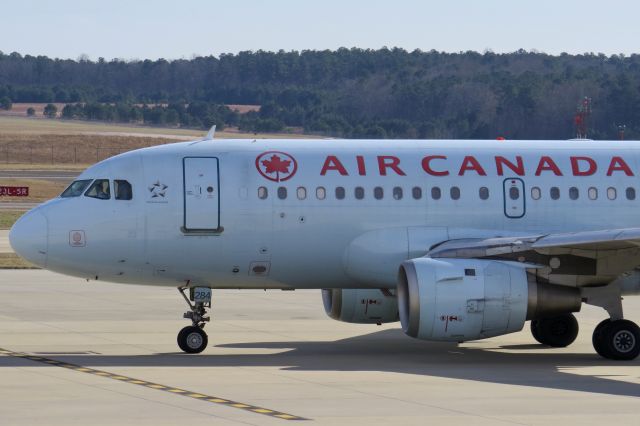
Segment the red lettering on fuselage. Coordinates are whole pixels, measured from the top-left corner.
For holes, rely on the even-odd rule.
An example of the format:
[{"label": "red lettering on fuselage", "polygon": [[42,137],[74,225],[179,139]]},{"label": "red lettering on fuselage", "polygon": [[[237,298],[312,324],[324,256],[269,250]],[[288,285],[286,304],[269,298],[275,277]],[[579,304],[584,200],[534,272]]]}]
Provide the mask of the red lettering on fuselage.
[{"label": "red lettering on fuselage", "polygon": [[389,168],[397,174],[401,176],[407,175],[399,168],[400,158],[393,156],[378,156],[378,160],[379,172],[381,176],[387,176],[387,168]]},{"label": "red lettering on fuselage", "polygon": [[366,168],[364,160],[364,157],[360,155],[356,156],[356,157],[358,169],[358,174],[361,176],[365,176],[366,174]]},{"label": "red lettering on fuselage", "polygon": [[471,170],[475,171],[478,175],[483,176],[487,176],[485,171],[477,160],[472,156],[465,156],[462,164],[459,171],[458,175],[463,176],[466,170]]},{"label": "red lettering on fuselage", "polygon": [[446,160],[447,158],[446,156],[438,155],[431,156],[427,156],[423,158],[422,163],[422,167],[425,172],[433,176],[445,176],[449,175],[449,171],[437,171],[432,169],[430,164],[432,160],[437,159],[441,159]]},{"label": "red lettering on fuselage", "polygon": [[546,156],[542,156],[539,161],[537,169],[536,168],[535,176],[540,176],[543,171],[551,171],[557,176],[562,176],[562,173],[554,161],[550,157]]},{"label": "red lettering on fuselage", "polygon": [[628,176],[635,176],[625,161],[620,157],[614,155],[611,160],[609,167],[607,171],[607,176],[611,176],[615,171],[622,171]]},{"label": "red lettering on fuselage", "polygon": [[[454,160],[445,155],[427,155],[421,159],[421,165],[424,172],[431,176],[441,177],[450,175],[453,167],[458,167],[457,176],[463,176],[470,174],[480,176],[487,176],[486,162],[484,166],[475,156],[468,155]],[[570,175],[578,177],[593,176],[598,172],[599,167],[604,168],[604,159],[600,159],[600,166],[594,158],[586,156],[574,156],[564,157],[561,164],[566,164],[567,159],[571,169],[563,171],[551,156],[540,156],[537,160],[535,172],[529,168],[529,173],[533,172],[533,176],[543,176],[551,174],[558,176]],[[495,175],[500,176],[510,175],[521,176],[526,176],[525,164],[522,156],[518,155],[510,158],[496,155],[493,159],[495,166]],[[401,176],[406,176],[406,163],[415,164],[415,159],[404,160],[405,167],[401,167],[401,158],[393,155],[376,155],[378,176],[396,175]],[[342,176],[350,176],[349,171],[338,157],[334,155],[328,155],[323,163],[320,174],[324,176],[332,170]],[[634,173],[625,160],[619,156],[612,156],[609,160],[606,176],[611,176],[617,172],[623,173],[627,176],[634,177]],[[357,174],[361,176],[367,176],[366,155],[355,155]],[[529,163],[530,168],[536,163]],[[528,161],[536,161],[534,157]],[[491,161],[488,157],[484,161]],[[356,170],[351,170],[354,175]]]},{"label": "red lettering on fuselage", "polygon": [[[574,176],[589,176],[594,174],[597,170],[597,166],[596,162],[592,159],[588,157],[574,157],[570,157],[572,172]],[[588,164],[588,168],[585,170],[581,170],[579,162],[585,162]]]},{"label": "red lettering on fuselage", "polygon": [[495,159],[496,169],[498,176],[504,176],[503,169],[503,165],[507,166],[514,173],[519,176],[524,176],[525,172],[523,160],[521,156],[516,156],[516,166],[504,157],[500,156],[496,156]]},{"label": "red lettering on fuselage", "polygon": [[333,170],[338,171],[339,174],[343,176],[348,176],[348,173],[340,161],[336,156],[327,156],[323,166],[320,174],[324,176],[329,171]]}]

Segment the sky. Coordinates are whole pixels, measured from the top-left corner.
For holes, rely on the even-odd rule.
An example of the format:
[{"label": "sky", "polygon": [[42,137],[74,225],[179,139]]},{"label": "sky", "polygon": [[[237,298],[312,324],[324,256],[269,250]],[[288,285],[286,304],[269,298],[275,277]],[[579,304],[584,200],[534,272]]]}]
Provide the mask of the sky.
[{"label": "sky", "polygon": [[1,24],[0,51],[74,59],[86,54],[91,59],[172,59],[253,50],[276,50],[335,49],[340,47],[379,48],[384,46],[453,52],[472,50],[478,51],[511,52],[519,49],[534,50],[551,54],[592,52],[610,55],[640,53],[640,1],[550,0],[422,0],[156,0],[0,0]]}]

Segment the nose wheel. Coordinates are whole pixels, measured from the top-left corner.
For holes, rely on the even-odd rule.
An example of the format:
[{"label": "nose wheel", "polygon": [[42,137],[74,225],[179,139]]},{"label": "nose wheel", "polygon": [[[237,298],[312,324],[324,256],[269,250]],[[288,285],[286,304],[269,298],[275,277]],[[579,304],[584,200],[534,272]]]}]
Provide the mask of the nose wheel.
[{"label": "nose wheel", "polygon": [[202,352],[207,346],[208,342],[208,337],[202,328],[195,326],[186,326],[178,333],[177,340],[178,345],[182,351],[193,354]]},{"label": "nose wheel", "polygon": [[[190,310],[184,313],[183,317],[192,320],[192,325],[183,328],[178,334],[177,339],[177,343],[181,350],[187,353],[193,354],[202,352],[208,346],[208,337],[206,333],[203,329],[206,323],[210,321],[210,317],[207,316],[207,308],[211,308],[211,289],[200,287],[178,287],[179,291],[189,306]],[[189,290],[189,295],[188,297],[185,290]]]}]

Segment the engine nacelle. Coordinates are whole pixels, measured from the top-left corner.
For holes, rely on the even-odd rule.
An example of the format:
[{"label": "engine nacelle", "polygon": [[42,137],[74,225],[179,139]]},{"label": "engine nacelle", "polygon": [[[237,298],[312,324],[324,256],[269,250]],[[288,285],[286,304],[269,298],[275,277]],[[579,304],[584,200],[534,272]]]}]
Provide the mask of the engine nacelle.
[{"label": "engine nacelle", "polygon": [[410,336],[426,340],[463,341],[480,339],[520,331],[526,320],[553,316],[559,314],[579,311],[581,306],[580,290],[574,288],[537,283],[535,275],[527,272],[526,265],[514,262],[468,259],[442,259],[420,258],[403,262],[400,268],[397,292],[400,318],[404,332]]},{"label": "engine nacelle", "polygon": [[324,307],[326,314],[335,320],[352,323],[361,323],[378,324],[399,321],[397,298],[394,293],[388,290],[372,289],[323,289],[322,294]]}]

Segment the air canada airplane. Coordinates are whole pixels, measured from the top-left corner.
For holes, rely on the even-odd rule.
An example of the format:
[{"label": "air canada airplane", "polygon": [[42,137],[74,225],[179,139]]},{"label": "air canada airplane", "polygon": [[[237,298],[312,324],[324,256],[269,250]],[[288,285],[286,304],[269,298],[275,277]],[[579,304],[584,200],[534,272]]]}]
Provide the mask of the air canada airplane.
[{"label": "air canada airplane", "polygon": [[331,318],[345,322],[378,324],[400,321],[403,332],[417,339],[462,342],[517,332],[529,321],[533,338],[549,347],[565,347],[575,340],[579,326],[573,314],[585,303],[601,307],[609,314],[593,331],[593,347],[604,359],[633,360],[640,354],[640,328],[623,316],[622,295],[640,294],[640,142],[621,141],[395,140],[213,140],[211,132],[205,139],[135,150],[107,159],[88,168],[58,197],[31,210],[18,220],[10,232],[10,243],[20,257],[49,270],[90,280],[177,287],[190,308],[183,316],[193,323],[178,332],[178,346],[188,354],[204,351],[209,341],[203,329],[208,319],[212,289],[321,289],[325,311]]}]

